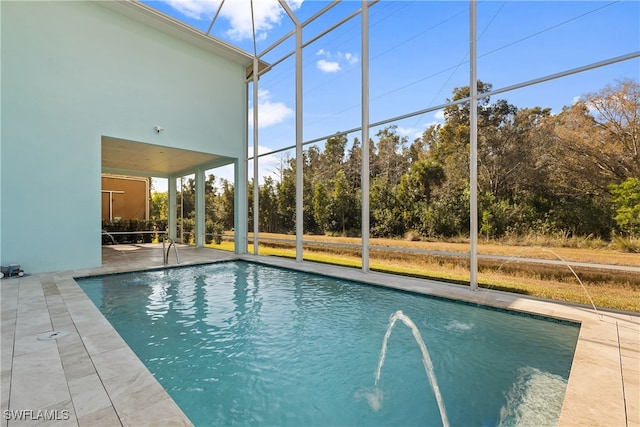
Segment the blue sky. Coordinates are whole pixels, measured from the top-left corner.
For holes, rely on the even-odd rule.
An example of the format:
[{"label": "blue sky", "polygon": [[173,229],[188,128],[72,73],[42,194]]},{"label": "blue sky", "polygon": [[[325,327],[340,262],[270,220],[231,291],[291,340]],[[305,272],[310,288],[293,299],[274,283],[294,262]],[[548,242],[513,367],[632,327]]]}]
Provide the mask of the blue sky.
[{"label": "blue sky", "polygon": [[[481,1],[477,2],[478,78],[493,85],[496,89],[601,61],[640,50],[640,1],[511,1]],[[370,121],[374,122],[443,104],[452,94],[452,88],[469,85],[469,3],[465,1],[405,1],[383,0],[370,7]],[[303,56],[303,121],[304,125],[303,140],[307,141],[360,126],[361,96],[360,92],[361,64],[360,17],[357,16],[304,48]],[[259,144],[261,153],[295,144],[295,119],[294,56],[261,77],[259,85]],[[640,79],[640,59],[635,59],[499,95],[520,108],[538,106],[551,108],[555,114],[584,94],[595,92],[623,78]],[[251,14],[248,0],[226,0],[210,34],[236,46],[253,53]],[[254,0],[257,35],[256,45],[258,54],[293,29],[293,25],[276,0]],[[206,33],[219,6],[219,0],[169,0],[144,2],[151,6]],[[303,40],[308,40],[361,7],[361,1],[344,1],[303,30]],[[442,113],[434,112],[395,122],[399,132],[411,141],[431,124],[442,122]],[[325,1],[292,0],[287,2],[300,21],[304,21],[330,3]],[[286,43],[263,57],[264,62],[273,63],[295,48],[291,37]],[[274,170],[285,153],[261,160],[261,174]]]}]

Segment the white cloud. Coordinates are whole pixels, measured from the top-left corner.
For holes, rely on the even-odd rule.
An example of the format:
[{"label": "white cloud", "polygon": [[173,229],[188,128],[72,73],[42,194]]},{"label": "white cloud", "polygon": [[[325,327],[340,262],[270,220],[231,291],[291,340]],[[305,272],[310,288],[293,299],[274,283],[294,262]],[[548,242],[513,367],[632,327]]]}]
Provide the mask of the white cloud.
[{"label": "white cloud", "polygon": [[322,48],[316,52],[316,56],[321,56],[327,59],[319,59],[317,62],[317,67],[322,71],[328,73],[334,73],[342,70],[341,63],[345,63],[349,65],[354,65],[359,61],[359,57],[355,54],[349,52],[345,53],[339,51],[334,53],[333,53]]},{"label": "white cloud", "polygon": [[357,55],[350,53],[346,53],[344,56],[348,63],[353,65],[359,61],[359,59]]},{"label": "white cloud", "polygon": [[[265,128],[282,122],[294,115],[294,111],[282,102],[272,102],[270,99],[271,96],[269,90],[258,90],[258,120],[259,128]],[[253,108],[249,108],[249,126],[253,126]]]},{"label": "white cloud", "polygon": [[217,0],[164,0],[164,2],[187,17],[194,19],[201,20],[206,19],[214,14],[221,2]]},{"label": "white cloud", "polygon": [[445,121],[444,110],[439,110],[434,114],[434,118],[439,122]]},{"label": "white cloud", "polygon": [[[274,149],[264,146],[258,145],[258,153],[259,155],[271,152]],[[248,156],[251,157],[253,156],[253,146],[251,143],[248,148]],[[262,156],[265,157],[276,157],[272,155],[268,155],[266,156]]]},{"label": "white cloud", "polygon": [[408,128],[398,127],[397,126],[396,131],[399,135],[404,137],[408,137],[409,143],[413,142],[415,139],[421,137],[422,133],[423,132],[418,129],[414,128]]},{"label": "white cloud", "polygon": [[[278,153],[274,154],[269,154],[259,157],[258,164],[258,183],[263,185],[265,176],[269,176],[276,181],[280,181],[279,171],[282,165],[286,166],[286,154],[282,153]],[[259,145],[258,150],[259,154],[269,153],[274,150],[271,148]],[[252,165],[249,165],[248,174],[248,178],[251,180],[254,174]],[[250,144],[248,156],[253,157],[253,148]]]},{"label": "white cloud", "polygon": [[[253,30],[251,11],[249,2],[242,0],[227,1],[221,10],[220,15],[225,18],[230,22],[231,27],[226,33],[232,40],[239,41],[252,38]],[[253,2],[254,10],[256,36],[257,40],[264,40],[269,30],[280,23],[284,12],[280,6],[276,1],[265,0]]]},{"label": "white cloud", "polygon": [[[251,7],[251,0],[227,0],[221,8],[219,16],[227,20],[231,27],[226,33],[232,40],[239,41],[252,38],[253,31]],[[264,40],[267,36],[269,31],[279,24],[283,18],[287,19],[285,10],[279,5],[278,0],[261,0],[253,2],[256,34],[257,40]],[[187,17],[199,20],[211,20],[220,6],[220,0],[163,0],[169,5]],[[300,8],[303,0],[288,0],[287,3],[294,11]]]},{"label": "white cloud", "polygon": [[399,126],[396,128],[396,132],[401,136],[408,138],[409,143],[413,142],[416,139],[422,137],[424,132],[430,127],[443,124],[441,120],[436,120],[429,122],[425,123],[420,126],[410,128],[406,128]]},{"label": "white cloud", "polygon": [[317,68],[324,72],[331,73],[339,71],[341,69],[339,63],[334,61],[328,61],[324,59],[322,59],[317,61]]}]

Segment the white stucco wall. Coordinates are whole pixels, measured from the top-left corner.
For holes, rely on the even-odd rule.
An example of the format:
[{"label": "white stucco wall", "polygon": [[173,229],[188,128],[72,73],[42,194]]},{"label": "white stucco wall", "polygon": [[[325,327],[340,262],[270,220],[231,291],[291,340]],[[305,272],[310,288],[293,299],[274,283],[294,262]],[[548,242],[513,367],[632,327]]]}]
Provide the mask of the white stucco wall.
[{"label": "white stucco wall", "polygon": [[[244,66],[216,56],[195,46],[143,25],[102,6],[88,2],[1,2],[1,9],[1,163],[0,264],[19,263],[28,273],[98,266],[101,262],[100,211],[101,135],[218,154],[238,158],[244,155],[246,110],[245,99]],[[159,125],[167,129],[158,135],[153,128]]]}]

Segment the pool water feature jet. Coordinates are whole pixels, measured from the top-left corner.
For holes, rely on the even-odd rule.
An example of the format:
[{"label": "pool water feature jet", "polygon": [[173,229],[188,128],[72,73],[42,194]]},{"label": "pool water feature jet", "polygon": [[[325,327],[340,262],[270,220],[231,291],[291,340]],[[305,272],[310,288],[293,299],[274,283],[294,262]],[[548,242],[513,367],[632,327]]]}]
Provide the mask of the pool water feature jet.
[{"label": "pool water feature jet", "polygon": [[400,310],[390,316],[389,323],[384,337],[379,360],[375,374],[374,393],[367,399],[372,410],[377,411],[381,405],[382,398],[382,394],[378,387],[382,370],[385,360],[387,351],[388,339],[390,338],[391,332],[397,320],[401,320],[406,326],[410,328],[417,343],[421,351],[423,364],[431,387],[434,393],[439,410],[443,426],[449,427],[449,423],[444,403],[435,375],[433,365],[426,346],[422,338],[419,330],[413,321]]},{"label": "pool water feature jet", "polygon": [[[558,254],[554,251],[550,249],[539,246],[535,248],[548,252],[552,254],[568,268],[576,279],[582,288],[586,296],[590,302],[593,309],[595,313],[599,320],[603,321],[603,316],[599,312],[591,296],[586,287],[580,278],[570,264]],[[499,273],[502,268],[502,266],[518,257],[514,254],[501,264],[498,270]],[[532,248],[525,248],[526,251]]]},{"label": "pool water feature jet", "polygon": [[554,255],[562,262],[567,266],[577,280],[581,286],[586,295],[590,302],[595,312],[599,319],[599,320],[603,320],[603,318],[598,311],[594,302],[590,294],[581,280],[575,271],[568,262],[563,259],[562,257],[552,250],[545,248],[542,250],[546,250]]},{"label": "pool water feature jet", "polygon": [[[373,387],[381,346],[391,315],[399,308],[410,317],[421,316],[419,328],[430,354],[451,424],[497,425],[504,398],[518,380],[518,369],[530,366],[568,378],[579,332],[579,325],[530,316],[415,293],[390,290],[324,276],[237,260],[226,262],[78,279],[80,286],[195,425],[282,424],[284,417],[291,425],[442,425],[431,386],[423,375],[422,355],[410,330],[397,321],[387,343],[389,360],[384,361],[377,387]],[[561,410],[545,410],[546,421],[534,425],[557,425]],[[549,396],[536,393],[526,395],[545,401]],[[521,406],[519,399],[507,407],[519,411]],[[323,385],[315,389],[310,403],[309,392],[312,384]],[[216,301],[215,311],[209,310],[212,299]],[[380,403],[377,412],[370,404]],[[483,385],[479,394],[476,385]],[[229,322],[230,315],[238,320]]]}]

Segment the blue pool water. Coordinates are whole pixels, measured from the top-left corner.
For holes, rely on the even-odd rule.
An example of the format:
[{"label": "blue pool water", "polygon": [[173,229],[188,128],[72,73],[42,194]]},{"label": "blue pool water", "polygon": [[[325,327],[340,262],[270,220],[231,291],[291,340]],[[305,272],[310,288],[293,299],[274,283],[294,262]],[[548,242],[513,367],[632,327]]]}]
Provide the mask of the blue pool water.
[{"label": "blue pool water", "polygon": [[294,426],[393,425],[441,425],[441,414],[426,374],[421,351],[410,329],[397,321],[388,340],[387,352],[377,388],[374,382],[384,336],[392,314],[400,310],[414,322],[428,350],[449,422],[453,426],[557,425],[579,330],[578,326],[305,273],[244,262],[227,262],[218,264],[81,279],[78,283],[195,425],[290,425]]}]

